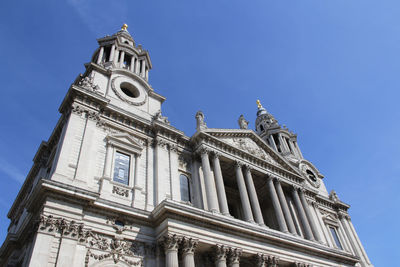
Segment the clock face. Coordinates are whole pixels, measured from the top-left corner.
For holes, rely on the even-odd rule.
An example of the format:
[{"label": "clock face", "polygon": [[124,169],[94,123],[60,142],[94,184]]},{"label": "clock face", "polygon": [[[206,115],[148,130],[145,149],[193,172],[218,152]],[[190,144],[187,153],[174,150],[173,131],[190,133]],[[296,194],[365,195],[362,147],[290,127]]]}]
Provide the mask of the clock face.
[{"label": "clock face", "polygon": [[302,173],[306,178],[309,183],[313,186],[317,188],[320,186],[320,180],[317,173],[310,163],[306,162],[302,162],[299,167]]},{"label": "clock face", "polygon": [[143,105],[146,101],[147,97],[147,93],[143,86],[138,82],[125,76],[117,76],[112,79],[111,86],[115,94],[122,100],[130,104],[138,106]]}]

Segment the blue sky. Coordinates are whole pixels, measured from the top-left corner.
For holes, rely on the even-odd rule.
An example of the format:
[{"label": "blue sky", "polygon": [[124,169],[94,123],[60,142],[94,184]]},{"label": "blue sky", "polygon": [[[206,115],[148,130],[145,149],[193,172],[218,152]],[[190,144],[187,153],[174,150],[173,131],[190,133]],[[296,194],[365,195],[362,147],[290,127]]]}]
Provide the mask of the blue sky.
[{"label": "blue sky", "polygon": [[0,107],[1,120],[0,144],[0,240],[4,240],[9,222],[6,215],[32,163],[33,157],[41,141],[48,138],[59,117],[58,108],[69,86],[84,69],[83,64],[89,61],[97,45],[96,39],[115,32],[126,22],[134,39],[150,52],[153,68],[150,72],[150,83],[157,92],[167,97],[162,109],[173,125],[190,136],[195,130],[195,112],[200,109],[204,112],[206,123],[213,128],[237,128],[237,120],[241,113],[250,121],[250,127],[254,128],[257,98],[283,124],[298,134],[298,142],[306,159],[314,163],[324,176],[328,190],[335,189],[344,202],[351,204],[350,216],[374,266],[394,266],[393,255],[399,255],[399,176],[400,126],[399,122],[400,54],[400,1],[344,0],[323,1],[319,0],[208,1],[100,1],[88,0],[42,1],[0,1],[1,62],[0,67],[1,88]]}]

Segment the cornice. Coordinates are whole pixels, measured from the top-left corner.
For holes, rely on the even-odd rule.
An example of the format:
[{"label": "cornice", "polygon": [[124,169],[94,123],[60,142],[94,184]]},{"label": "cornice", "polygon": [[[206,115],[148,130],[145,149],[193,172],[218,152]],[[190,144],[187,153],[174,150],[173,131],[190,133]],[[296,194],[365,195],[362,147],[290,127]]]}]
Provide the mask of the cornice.
[{"label": "cornice", "polygon": [[[197,225],[207,229],[211,232],[216,231],[225,231],[228,236],[233,235],[251,239],[252,241],[257,240],[266,244],[276,244],[301,252],[305,252],[325,258],[334,259],[340,262],[353,265],[357,263],[359,259],[347,252],[343,251],[339,251],[308,240],[268,228],[263,227],[243,221],[230,218],[222,215],[218,215],[195,207],[182,204],[169,200],[165,200],[153,210],[152,215],[155,225],[168,224],[164,223],[169,220],[179,219],[191,224]],[[159,229],[159,235],[162,235],[163,230]],[[244,246],[249,246],[247,242]]]}]

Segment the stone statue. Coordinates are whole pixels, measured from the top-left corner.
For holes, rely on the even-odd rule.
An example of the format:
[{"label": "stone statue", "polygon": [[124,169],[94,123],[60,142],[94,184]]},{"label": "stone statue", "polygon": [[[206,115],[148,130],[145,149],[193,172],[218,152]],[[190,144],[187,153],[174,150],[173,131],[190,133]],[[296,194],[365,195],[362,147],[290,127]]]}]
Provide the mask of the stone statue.
[{"label": "stone statue", "polygon": [[196,130],[199,131],[206,129],[207,127],[206,123],[204,121],[204,115],[202,111],[198,111],[195,116],[197,125],[196,126]]},{"label": "stone statue", "polygon": [[167,117],[163,116],[161,112],[161,110],[158,110],[154,117],[157,120],[163,122],[167,124],[171,124],[170,123]]},{"label": "stone statue", "polygon": [[249,122],[245,119],[243,115],[240,115],[239,120],[238,118],[238,122],[240,129],[248,129],[248,126]]}]

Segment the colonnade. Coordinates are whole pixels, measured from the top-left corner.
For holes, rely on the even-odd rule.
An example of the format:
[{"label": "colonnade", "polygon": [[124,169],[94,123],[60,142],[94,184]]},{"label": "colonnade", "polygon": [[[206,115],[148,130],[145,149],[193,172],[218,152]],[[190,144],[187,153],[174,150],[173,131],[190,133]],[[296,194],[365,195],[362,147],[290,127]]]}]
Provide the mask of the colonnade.
[{"label": "colonnade", "polygon": [[[146,60],[137,58],[133,55],[130,55],[126,54],[124,50],[118,50],[115,45],[114,43],[111,47],[109,61],[114,62],[114,65],[121,68],[125,68],[148,80],[148,71],[149,69],[147,65],[146,67]],[[97,59],[97,64],[101,64],[104,54],[104,48],[103,45],[100,49]],[[130,61],[130,65],[125,65],[125,57],[126,57],[129,56],[131,60]]]},{"label": "colonnade", "polygon": [[[181,261],[181,267],[195,267],[195,251],[199,241],[195,239],[187,237],[181,237],[174,234],[165,236],[161,239],[160,243],[164,250],[165,256],[165,267],[180,267],[178,255],[180,250],[182,256]],[[240,267],[240,259],[242,255],[242,249],[218,244],[213,247],[211,253],[211,260],[214,264],[215,267],[227,267],[229,263],[230,267]],[[278,258],[260,253],[254,256],[258,266],[263,267],[278,267]]]},{"label": "colonnade", "polygon": [[[200,152],[204,179],[205,191],[208,206],[208,210],[214,212],[219,212],[225,215],[229,215],[228,205],[220,163],[220,153],[214,153],[207,149],[202,149]],[[234,164],[236,180],[240,197],[241,204],[243,211],[243,219],[248,222],[255,223],[265,226],[264,220],[252,175],[252,168],[239,161],[235,161]],[[291,212],[280,180],[265,174],[266,178],[266,185],[277,222],[280,231],[290,233],[294,235],[299,235],[295,225],[296,224]],[[315,240],[321,242],[321,238],[318,231],[310,210],[303,190],[295,186],[291,186],[291,197],[304,233],[304,237],[309,240]],[[210,158],[212,156],[213,169],[214,175],[211,173]]]}]

